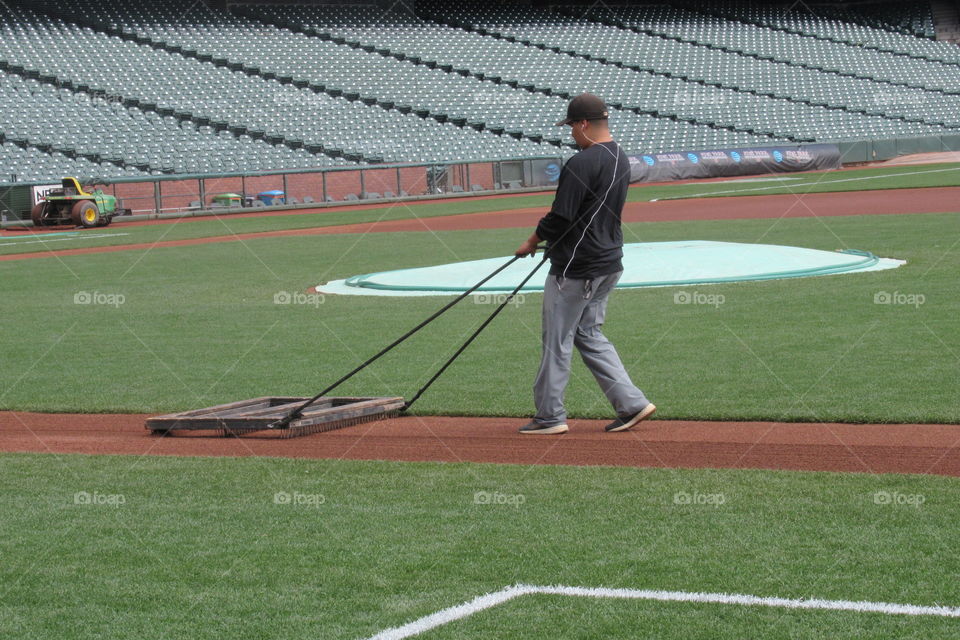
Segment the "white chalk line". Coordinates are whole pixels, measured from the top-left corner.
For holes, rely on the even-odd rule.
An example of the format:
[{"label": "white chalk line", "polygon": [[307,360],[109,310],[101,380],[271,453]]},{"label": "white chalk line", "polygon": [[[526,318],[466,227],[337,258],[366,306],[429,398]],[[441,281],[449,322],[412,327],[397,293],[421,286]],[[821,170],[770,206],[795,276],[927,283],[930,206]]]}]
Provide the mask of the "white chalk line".
[{"label": "white chalk line", "polygon": [[[38,234],[35,236],[25,236],[21,238],[12,238],[14,242],[1,242],[0,246],[6,246],[30,244],[39,243],[43,244],[61,241],[107,238],[125,236],[130,235],[127,233],[113,233],[109,234],[89,234],[66,237],[58,237],[46,239],[43,236],[48,234]],[[4,237],[4,241],[12,237]]]},{"label": "white chalk line", "polygon": [[[840,179],[826,179],[813,182],[748,188],[719,191],[714,191],[698,194],[659,198],[658,201],[707,197],[722,194],[728,194],[743,193],[776,189],[790,189],[807,186],[829,185],[847,182],[853,182],[878,179],[892,178],[929,173],[934,173],[954,171],[960,171],[960,166],[951,168],[923,170],[914,172],[905,172]],[[806,194],[793,194],[797,195],[808,195]]]},{"label": "white chalk line", "polygon": [[596,588],[569,586],[544,586],[517,584],[475,598],[471,600],[420,618],[404,625],[384,630],[366,640],[402,640],[493,607],[523,595],[540,594],[582,597],[625,599],[775,607],[795,609],[830,610],[917,616],[960,617],[960,607],[931,606],[863,601],[812,599],[795,599],[735,594],[613,588]]}]

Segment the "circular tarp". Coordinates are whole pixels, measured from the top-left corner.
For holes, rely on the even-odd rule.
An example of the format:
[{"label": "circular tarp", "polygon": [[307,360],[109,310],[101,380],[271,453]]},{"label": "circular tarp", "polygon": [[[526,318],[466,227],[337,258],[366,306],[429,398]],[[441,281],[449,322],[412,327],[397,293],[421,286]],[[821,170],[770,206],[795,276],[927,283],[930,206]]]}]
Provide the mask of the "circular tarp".
[{"label": "circular tarp", "polygon": [[[894,268],[904,261],[880,258],[866,251],[847,250],[834,252],[789,246],[700,241],[624,244],[623,273],[617,288],[634,288],[731,282],[815,276]],[[316,286],[317,292],[364,295],[430,295],[463,293],[506,262],[508,257],[486,259],[365,274]],[[519,260],[479,288],[477,292],[510,292],[536,265],[537,258]],[[523,287],[522,292],[542,291],[548,268],[544,267]]]}]

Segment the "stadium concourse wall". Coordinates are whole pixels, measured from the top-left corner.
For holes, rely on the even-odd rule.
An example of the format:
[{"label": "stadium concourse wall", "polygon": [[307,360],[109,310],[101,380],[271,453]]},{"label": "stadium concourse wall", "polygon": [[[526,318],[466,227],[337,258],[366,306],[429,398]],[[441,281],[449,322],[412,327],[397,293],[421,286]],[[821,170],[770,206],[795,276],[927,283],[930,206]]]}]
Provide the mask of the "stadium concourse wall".
[{"label": "stadium concourse wall", "polygon": [[924,137],[909,137],[888,139],[872,140],[841,141],[837,143],[840,150],[842,163],[847,164],[877,162],[891,159],[899,156],[935,152],[960,151],[960,133],[940,136]]}]

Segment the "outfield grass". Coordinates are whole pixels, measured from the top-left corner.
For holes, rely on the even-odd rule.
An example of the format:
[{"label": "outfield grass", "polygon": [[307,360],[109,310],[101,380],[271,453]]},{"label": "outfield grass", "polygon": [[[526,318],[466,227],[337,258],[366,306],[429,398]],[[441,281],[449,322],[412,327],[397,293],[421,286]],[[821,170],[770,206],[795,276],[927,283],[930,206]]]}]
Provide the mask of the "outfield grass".
[{"label": "outfield grass", "polygon": [[0,254],[30,252],[86,247],[109,246],[257,233],[268,231],[289,230],[416,218],[424,218],[530,207],[547,206],[552,202],[552,193],[504,198],[458,199],[419,203],[398,202],[390,205],[366,209],[343,210],[332,208],[315,213],[272,214],[257,216],[238,216],[224,215],[213,217],[185,218],[158,225],[124,225],[121,219],[108,228],[79,231],[81,234],[96,235],[104,234],[108,237],[89,239],[59,240],[45,244],[19,242],[8,237],[0,238]]},{"label": "outfield grass", "polygon": [[[301,292],[315,284],[360,273],[510,254],[523,238],[522,230],[504,230],[260,239],[234,243],[0,263],[0,284],[5,338],[0,344],[0,408],[21,410],[162,412],[188,409],[262,395],[313,394],[441,306],[448,298],[326,297],[315,304],[274,305],[276,293]],[[611,299],[607,328],[634,379],[658,405],[661,418],[811,420],[960,423],[955,391],[960,338],[955,329],[960,306],[956,293],[958,214],[626,224],[626,241],[701,239],[796,245],[828,250],[851,247],[909,261],[897,270],[814,278],[694,287],[617,291]],[[424,414],[525,416],[532,410],[531,384],[539,359],[539,294],[528,294],[521,305],[509,307],[417,404],[415,410]],[[408,398],[493,308],[467,301],[338,390],[341,394],[402,395]],[[610,408],[577,358],[566,404],[572,417],[609,418]],[[677,291],[720,294],[725,300],[718,306],[673,303]],[[923,295],[923,304],[873,304],[876,294]],[[74,304],[85,295],[101,304]]]},{"label": "outfield grass", "polygon": [[[328,226],[485,212],[549,206],[554,198],[550,192],[501,198],[457,199],[420,203],[400,202],[379,208],[344,210],[333,208],[316,213],[294,213],[252,217],[220,216],[213,218],[182,219],[161,225],[124,225],[122,219],[109,228],[79,231],[77,239],[51,238],[45,243],[39,243],[25,233],[22,239],[0,238],[0,255],[84,247],[95,247],[247,234],[268,231],[314,228]],[[933,165],[862,169],[834,172],[820,172],[766,176],[774,182],[753,183],[703,182],[639,186],[629,189],[628,201],[635,202],[680,198],[819,193],[885,189],[960,186],[960,164]]]},{"label": "outfield grass", "polygon": [[777,179],[766,182],[698,182],[679,185],[662,184],[649,187],[649,193],[644,193],[644,200],[701,197],[713,197],[844,192],[867,190],[960,186],[960,163],[939,163],[937,164],[888,167],[874,167],[841,171],[814,172],[797,174],[786,173],[768,177]]},{"label": "outfield grass", "polygon": [[[195,638],[362,638],[513,583],[549,584],[742,593],[764,596],[882,601],[927,605],[960,605],[957,558],[951,534],[960,515],[960,490],[955,480],[942,477],[781,472],[551,467],[266,459],[76,456],[0,454],[0,636],[14,638]],[[426,634],[424,638],[721,638],[955,638],[957,620],[835,612],[804,612],[731,606],[573,599],[548,596],[527,596]],[[712,496],[712,504],[682,504],[684,496]],[[888,505],[877,495],[898,497]]]}]

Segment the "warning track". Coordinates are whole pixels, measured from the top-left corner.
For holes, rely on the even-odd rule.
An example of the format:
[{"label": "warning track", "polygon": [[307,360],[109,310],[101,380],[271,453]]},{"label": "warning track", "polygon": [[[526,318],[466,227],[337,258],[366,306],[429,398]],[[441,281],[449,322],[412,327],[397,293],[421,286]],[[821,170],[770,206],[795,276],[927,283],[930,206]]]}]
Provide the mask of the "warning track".
[{"label": "warning track", "polygon": [[[624,222],[643,222],[824,217],[862,215],[885,215],[953,212],[960,210],[960,187],[866,191],[793,195],[748,196],[627,203],[623,215]],[[0,256],[0,262],[59,256],[66,256],[243,241],[259,238],[292,237],[319,235],[444,231],[532,227],[548,210],[544,207],[523,209],[321,227],[305,229],[282,230],[158,242],[31,252]],[[303,213],[316,213],[320,210],[302,210]]]}]

